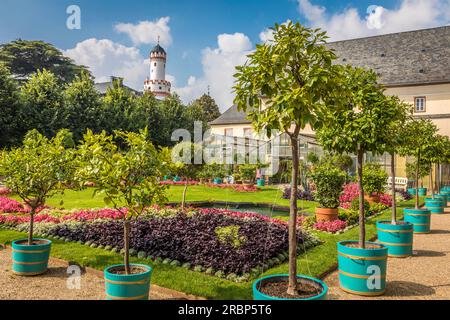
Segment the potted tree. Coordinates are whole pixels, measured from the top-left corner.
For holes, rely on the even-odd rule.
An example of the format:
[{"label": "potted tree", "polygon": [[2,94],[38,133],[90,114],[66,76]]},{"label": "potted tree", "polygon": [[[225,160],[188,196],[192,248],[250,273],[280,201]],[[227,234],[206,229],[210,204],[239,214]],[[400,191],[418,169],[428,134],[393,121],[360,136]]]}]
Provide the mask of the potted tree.
[{"label": "potted tree", "polygon": [[390,154],[391,160],[391,176],[392,212],[390,221],[377,221],[377,229],[378,239],[380,243],[385,245],[388,249],[388,255],[391,257],[404,258],[412,255],[413,251],[413,226],[411,223],[397,220],[396,189],[396,161],[395,157],[403,142],[403,137],[404,127],[412,112],[412,106],[406,103],[401,102],[398,97],[394,96],[386,98],[386,104],[392,104],[398,108],[398,113],[389,126],[385,128],[390,137],[386,142],[386,151]]},{"label": "potted tree", "polygon": [[[273,30],[273,40],[257,46],[256,51],[250,54],[246,64],[237,68],[235,91],[236,95],[235,102],[240,110],[247,110],[255,128],[259,133],[265,129],[270,139],[273,130],[281,131],[289,137],[291,145],[292,159],[289,231],[289,274],[271,276],[257,280],[253,285],[254,299],[321,299],[326,296],[327,288],[321,281],[297,274],[297,199],[299,176],[299,133],[308,124],[314,129],[320,127],[319,115],[325,108],[339,108],[339,93],[342,67],[332,64],[336,54],[325,46],[326,33],[304,27],[298,23],[287,22],[281,25],[276,24]],[[332,100],[337,103],[326,104]],[[278,293],[272,290],[276,286]]]},{"label": "potted tree", "polygon": [[[132,227],[132,222],[145,212],[146,208],[153,204],[160,204],[166,201],[164,193],[166,187],[160,184],[159,177],[164,176],[164,170],[167,166],[158,151],[148,139],[147,130],[136,133],[115,132],[114,136],[108,136],[104,131],[100,134],[94,134],[89,130],[84,136],[84,140],[78,151],[78,161],[76,176],[80,182],[89,181],[95,182],[95,192],[103,194],[105,203],[111,206],[123,216],[124,236],[124,263],[107,267],[104,271],[107,299],[114,300],[148,300],[150,281],[152,270],[150,266],[138,264],[130,264],[129,259],[130,235]],[[118,148],[118,140],[123,147],[123,151]]]},{"label": "potted tree", "polygon": [[381,169],[381,165],[377,163],[368,163],[363,166],[363,185],[365,193],[365,199],[371,204],[380,202],[379,195],[383,192],[388,179],[388,175],[385,171]]},{"label": "potted tree", "polygon": [[431,197],[425,198],[425,207],[430,210],[432,214],[443,214],[445,208],[447,204],[447,197],[444,195],[435,195],[435,187],[434,185],[435,181],[433,178],[434,165],[438,166],[438,162],[445,161],[448,137],[436,134],[428,142],[423,154],[424,162],[427,162],[429,166],[429,182]]},{"label": "potted tree", "polygon": [[441,152],[437,160],[437,179],[436,177],[437,183],[437,193],[436,197],[443,199],[446,208],[450,199],[450,194],[445,187],[443,189],[442,187],[441,164],[450,164],[450,139],[446,136],[441,136],[442,142],[441,148]]},{"label": "potted tree", "polygon": [[3,152],[0,158],[0,176],[3,176],[3,183],[15,194],[20,197],[30,211],[30,218],[28,232],[28,239],[15,240],[12,244],[13,254],[12,252],[13,264],[12,269],[15,274],[26,276],[38,275],[47,271],[52,241],[45,239],[33,238],[34,218],[39,208],[45,205],[46,199],[64,190],[64,186],[71,181],[72,166],[71,162],[73,150],[68,147],[73,146],[72,135],[66,130],[62,130],[51,140],[34,130],[27,133],[24,139],[22,147],[13,149],[8,152]]},{"label": "potted tree", "polygon": [[316,188],[314,199],[321,205],[315,209],[315,213],[317,221],[333,221],[337,219],[338,215],[338,208],[340,203],[339,198],[342,193],[344,183],[345,183],[346,176],[345,172],[338,168],[330,165],[321,165],[315,168],[311,175]]},{"label": "potted tree", "polygon": [[423,187],[423,178],[428,174],[429,170],[430,170],[429,165],[427,162],[423,161],[419,164],[419,173],[418,175],[419,181],[416,180],[416,171],[417,163],[418,162],[414,161],[412,162],[407,162],[406,165],[406,174],[408,179],[412,181],[414,181],[414,186],[410,188],[408,188],[408,193],[409,193],[414,196],[416,195],[416,191],[418,187],[418,190],[419,196],[426,196],[428,189]]},{"label": "potted tree", "polygon": [[[354,294],[366,296],[381,295],[385,292],[387,260],[387,248],[382,244],[367,242],[365,224],[363,160],[365,152],[371,152],[376,155],[384,152],[384,144],[389,138],[385,129],[395,117],[398,111],[397,106],[390,104],[385,104],[385,98],[382,87],[378,82],[376,74],[372,71],[347,66],[345,71],[346,75],[346,89],[341,91],[341,98],[348,107],[344,110],[325,114],[327,122],[318,133],[319,141],[326,150],[341,153],[357,153],[357,172],[359,192],[359,241],[344,241],[338,243],[338,257],[340,286],[342,290]],[[370,278],[376,272],[376,277]]]},{"label": "potted tree", "polygon": [[[403,131],[404,139],[404,143],[399,153],[406,156],[413,156],[415,159],[416,168],[415,169],[415,180],[419,181],[420,167],[423,161],[423,155],[433,137],[437,132],[437,128],[431,120],[418,119],[416,120],[412,120],[407,123]],[[419,205],[419,189],[416,187],[415,202],[415,208],[408,208],[404,210],[405,221],[412,223],[414,226],[414,233],[430,233],[431,213],[428,209],[421,209]]]}]

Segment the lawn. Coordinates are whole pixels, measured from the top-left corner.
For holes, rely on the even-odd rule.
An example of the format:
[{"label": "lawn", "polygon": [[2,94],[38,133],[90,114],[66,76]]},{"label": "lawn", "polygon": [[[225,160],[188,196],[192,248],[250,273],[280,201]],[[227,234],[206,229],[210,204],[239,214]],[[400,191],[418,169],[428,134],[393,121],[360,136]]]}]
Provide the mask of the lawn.
[{"label": "lawn", "polygon": [[[132,258],[131,262],[151,264],[154,268],[152,283],[183,292],[212,299],[252,299],[251,282],[243,283],[236,283],[181,268],[154,263],[148,260]],[[347,240],[356,240],[358,236],[358,227],[339,235],[332,235],[319,232],[314,232],[324,243],[299,256],[297,262],[299,273],[317,277],[335,266],[337,262],[337,255],[336,242]],[[91,248],[75,243],[66,243],[55,240],[52,249],[52,256],[68,261],[71,261],[100,270],[111,264],[121,263],[122,259],[121,255],[108,252],[104,250]],[[376,235],[376,221],[389,219],[391,210],[387,210],[381,215],[367,222],[367,234],[368,240]],[[6,230],[0,230],[0,243],[10,242],[16,239],[26,237],[24,233]],[[288,264],[285,263],[267,271],[264,275],[288,272]],[[398,210],[400,217],[404,207],[413,207],[414,200],[400,204]]]},{"label": "lawn", "polygon": [[[242,202],[255,203],[266,203],[281,206],[289,207],[289,200],[282,199],[282,190],[272,187],[265,187],[257,192],[237,192],[231,189],[224,189],[212,187],[200,186],[189,186],[187,194],[187,202],[200,201]],[[106,207],[101,194],[93,195],[94,189],[90,188],[80,191],[66,190],[64,195],[57,195],[47,200],[47,205],[58,208],[73,209],[101,208]],[[181,202],[183,189],[183,186],[170,186],[167,193],[168,202]],[[308,212],[313,212],[317,204],[315,202],[298,200],[299,207]],[[14,199],[19,200],[16,196]]]}]

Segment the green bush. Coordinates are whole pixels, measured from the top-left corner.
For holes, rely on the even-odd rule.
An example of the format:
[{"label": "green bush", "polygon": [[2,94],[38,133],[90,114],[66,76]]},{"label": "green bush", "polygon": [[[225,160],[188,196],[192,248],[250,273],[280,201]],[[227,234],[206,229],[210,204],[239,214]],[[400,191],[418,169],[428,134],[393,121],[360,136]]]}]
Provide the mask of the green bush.
[{"label": "green bush", "polygon": [[221,243],[227,245],[225,244],[231,245],[234,249],[238,249],[243,245],[244,245],[246,241],[246,237],[239,235],[240,226],[234,225],[230,226],[222,227],[217,227],[215,230],[216,235],[218,239]]},{"label": "green bush", "polygon": [[[359,211],[359,200],[360,199],[356,198],[351,202],[351,206],[350,209],[355,211]],[[368,212],[371,206],[369,202],[366,200],[364,200],[364,208],[365,212]]]},{"label": "green bush", "polygon": [[339,213],[339,219],[347,222],[347,225],[353,225],[359,222],[359,210],[355,210],[349,209],[351,210],[345,210]]},{"label": "green bush", "polygon": [[339,198],[342,192],[346,177],[345,172],[335,167],[328,165],[318,166],[312,173],[311,176],[313,180],[316,187],[316,191],[314,197],[317,202],[319,202],[320,206],[324,208],[338,208],[340,203]]},{"label": "green bush", "polygon": [[362,179],[364,191],[369,195],[383,193],[388,178],[388,174],[382,169],[380,164],[374,163],[367,163],[363,168],[363,179]]}]

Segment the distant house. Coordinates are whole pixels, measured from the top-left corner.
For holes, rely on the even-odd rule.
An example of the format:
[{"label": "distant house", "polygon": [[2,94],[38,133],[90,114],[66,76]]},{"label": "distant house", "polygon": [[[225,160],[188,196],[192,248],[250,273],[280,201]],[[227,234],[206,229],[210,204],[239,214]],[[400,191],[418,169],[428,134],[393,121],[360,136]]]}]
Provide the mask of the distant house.
[{"label": "distant house", "polygon": [[[364,38],[333,42],[326,45],[334,50],[338,58],[337,63],[348,64],[374,70],[380,78],[386,89],[387,95],[397,95],[404,101],[414,106],[414,117],[431,119],[437,126],[441,134],[450,136],[450,25],[436,28],[389,34]],[[218,118],[210,123],[213,135],[223,136],[246,137],[254,135],[251,124],[246,113],[238,111],[236,106],[233,106]],[[379,161],[389,171],[390,161],[388,154],[382,157],[372,157],[368,155],[369,161]],[[300,134],[311,139],[316,134],[308,127]],[[399,159],[398,163],[400,175],[404,175],[405,159]],[[308,145],[300,139],[300,149],[307,153]],[[442,168],[450,176],[450,166]],[[268,141],[267,137],[258,137]],[[287,154],[291,151],[286,147]]]},{"label": "distant house", "polygon": [[104,95],[106,94],[108,88],[112,88],[115,81],[119,81],[120,85],[127,89],[131,92],[136,95],[142,95],[142,93],[127,86],[123,84],[123,78],[119,77],[111,76],[110,81],[106,82],[96,83],[94,85],[95,88],[99,94]]}]

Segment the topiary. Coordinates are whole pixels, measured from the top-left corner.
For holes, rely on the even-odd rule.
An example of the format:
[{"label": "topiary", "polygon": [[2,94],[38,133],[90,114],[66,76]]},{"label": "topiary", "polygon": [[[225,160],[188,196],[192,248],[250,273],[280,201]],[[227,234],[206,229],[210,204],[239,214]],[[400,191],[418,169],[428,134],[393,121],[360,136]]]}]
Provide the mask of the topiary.
[{"label": "topiary", "polygon": [[170,264],[170,265],[175,267],[179,267],[181,264],[179,261],[175,260],[173,260]]},{"label": "topiary", "polygon": [[146,252],[142,251],[138,252],[138,255],[137,255],[139,259],[145,259],[147,256]]},{"label": "topiary", "polygon": [[388,174],[382,169],[380,164],[376,163],[367,163],[363,168],[363,177],[362,181],[364,190],[368,195],[377,194],[383,193],[388,179]]},{"label": "topiary", "polygon": [[344,171],[333,166],[329,165],[322,165],[315,168],[311,175],[313,181],[316,187],[316,191],[314,195],[315,200],[319,203],[322,208],[331,208],[333,209],[338,208],[340,203],[339,198],[342,193],[344,184],[346,179],[346,175]]}]

